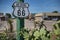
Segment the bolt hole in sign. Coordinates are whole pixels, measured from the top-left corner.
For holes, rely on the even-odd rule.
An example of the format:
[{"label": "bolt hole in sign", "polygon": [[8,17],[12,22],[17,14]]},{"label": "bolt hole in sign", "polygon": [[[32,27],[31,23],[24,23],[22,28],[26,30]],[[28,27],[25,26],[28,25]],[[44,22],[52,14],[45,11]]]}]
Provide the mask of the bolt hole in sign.
[{"label": "bolt hole in sign", "polygon": [[29,4],[28,3],[18,2],[14,2],[12,7],[13,7],[14,10],[13,11],[14,16],[22,18],[27,17],[29,14],[29,9],[28,11]]}]

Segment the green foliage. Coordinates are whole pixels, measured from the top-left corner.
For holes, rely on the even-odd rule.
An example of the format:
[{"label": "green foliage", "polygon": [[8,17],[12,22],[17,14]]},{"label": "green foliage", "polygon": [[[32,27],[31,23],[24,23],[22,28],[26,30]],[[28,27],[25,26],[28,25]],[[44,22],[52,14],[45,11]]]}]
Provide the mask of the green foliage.
[{"label": "green foliage", "polygon": [[30,35],[26,32],[24,32],[23,36],[24,34],[24,38],[28,38],[29,36]]},{"label": "green foliage", "polygon": [[11,18],[11,14],[7,13],[6,12],[6,16],[9,18]]},{"label": "green foliage", "polygon": [[37,30],[36,30],[33,35],[34,35],[35,39],[39,39],[38,38],[40,35],[39,31]]},{"label": "green foliage", "polygon": [[[56,37],[55,38],[56,40],[60,40],[60,25],[59,27],[60,24],[56,25],[58,24],[54,24],[53,27],[55,28],[51,31],[47,31],[45,27],[42,27],[42,28],[38,30],[36,29],[28,31],[28,30],[23,28],[23,29],[20,30],[20,36],[23,36],[24,40],[53,40],[55,35]],[[59,23],[60,23],[60,22],[59,21]]]},{"label": "green foliage", "polygon": [[60,19],[56,24],[52,25],[54,26],[53,33],[57,36],[56,39],[56,40],[60,40]]},{"label": "green foliage", "polygon": [[28,40],[29,38],[29,34],[28,30],[27,30],[23,28],[20,30],[20,37],[22,37],[23,35],[24,40]]},{"label": "green foliage", "polygon": [[[32,30],[29,31],[25,29],[20,30],[20,36],[24,35],[23,36],[24,40],[48,40],[49,39],[48,36],[50,36],[49,33],[47,34],[47,29],[46,31],[44,27],[40,28],[42,29],[31,31]],[[47,35],[47,37],[45,36]]]},{"label": "green foliage", "polygon": [[0,40],[6,40],[7,38],[6,33],[4,32],[2,33],[0,33]]},{"label": "green foliage", "polygon": [[60,33],[60,29],[56,30],[54,30],[55,35],[59,35]]},{"label": "green foliage", "polygon": [[60,23],[57,23],[52,26],[54,26],[54,30],[53,30],[55,34],[55,35],[59,35],[60,33]]},{"label": "green foliage", "polygon": [[53,11],[53,13],[58,13],[58,11]]},{"label": "green foliage", "polygon": [[57,37],[56,40],[60,40],[60,37]]},{"label": "green foliage", "polygon": [[40,29],[40,35],[42,36],[46,34],[46,32],[45,27],[44,27]]}]

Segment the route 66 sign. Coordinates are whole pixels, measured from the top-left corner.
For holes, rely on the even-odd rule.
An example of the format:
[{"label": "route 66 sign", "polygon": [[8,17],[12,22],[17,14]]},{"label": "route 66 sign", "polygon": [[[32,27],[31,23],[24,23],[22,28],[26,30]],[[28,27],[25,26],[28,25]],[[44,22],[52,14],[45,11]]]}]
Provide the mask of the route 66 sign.
[{"label": "route 66 sign", "polygon": [[28,7],[30,6],[26,3],[20,2],[14,2],[13,7],[14,11],[13,9],[13,15],[17,17],[21,17],[19,18],[23,17],[27,17],[29,13]]}]

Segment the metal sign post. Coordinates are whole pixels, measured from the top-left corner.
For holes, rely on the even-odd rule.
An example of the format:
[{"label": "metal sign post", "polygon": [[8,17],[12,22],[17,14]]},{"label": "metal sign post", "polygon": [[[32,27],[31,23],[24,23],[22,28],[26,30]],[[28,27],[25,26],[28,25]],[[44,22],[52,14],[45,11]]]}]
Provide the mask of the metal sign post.
[{"label": "metal sign post", "polygon": [[19,40],[23,40],[21,39],[20,38],[20,33],[19,35],[20,29],[24,27],[24,18],[28,16],[29,12],[28,7],[29,7],[28,3],[24,3],[24,0],[19,0],[18,2],[14,2],[12,6],[14,10],[13,11],[13,15],[16,19],[17,17],[17,35],[16,39]]}]

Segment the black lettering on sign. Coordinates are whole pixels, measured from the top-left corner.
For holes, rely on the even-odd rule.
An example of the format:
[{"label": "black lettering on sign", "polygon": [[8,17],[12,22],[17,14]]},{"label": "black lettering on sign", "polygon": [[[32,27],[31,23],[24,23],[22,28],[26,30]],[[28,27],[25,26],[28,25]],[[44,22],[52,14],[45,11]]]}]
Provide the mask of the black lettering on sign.
[{"label": "black lettering on sign", "polygon": [[22,10],[22,14],[20,8],[17,12],[17,15],[20,16],[25,16],[25,12],[26,11]]},{"label": "black lettering on sign", "polygon": [[20,8],[17,12],[17,15],[20,16],[21,16],[21,12]]},{"label": "black lettering on sign", "polygon": [[22,16],[25,16],[25,11],[23,9],[22,14]]}]

